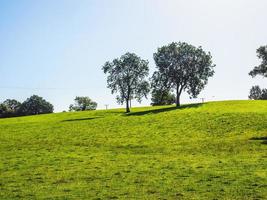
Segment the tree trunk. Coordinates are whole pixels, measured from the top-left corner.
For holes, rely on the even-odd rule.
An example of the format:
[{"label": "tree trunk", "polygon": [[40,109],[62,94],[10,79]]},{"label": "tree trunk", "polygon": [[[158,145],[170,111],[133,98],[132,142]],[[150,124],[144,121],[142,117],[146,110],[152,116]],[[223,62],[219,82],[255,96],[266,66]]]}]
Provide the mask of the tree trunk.
[{"label": "tree trunk", "polygon": [[130,111],[129,104],[129,100],[126,100],[126,113],[129,113]]},{"label": "tree trunk", "polygon": [[176,107],[180,107],[180,95],[181,93],[179,91],[179,86],[177,86],[176,91]]}]

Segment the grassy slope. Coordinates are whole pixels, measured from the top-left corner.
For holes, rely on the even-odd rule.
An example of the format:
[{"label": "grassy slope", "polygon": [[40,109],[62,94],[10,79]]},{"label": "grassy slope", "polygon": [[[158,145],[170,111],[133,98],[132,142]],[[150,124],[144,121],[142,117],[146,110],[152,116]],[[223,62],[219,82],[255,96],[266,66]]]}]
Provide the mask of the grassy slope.
[{"label": "grassy slope", "polygon": [[[267,199],[267,160],[267,147],[266,143],[267,129],[267,101],[224,101],[188,106],[178,109],[172,107],[134,108],[132,115],[125,115],[122,110],[97,111],[73,113],[64,113],[7,119],[0,119],[0,199],[30,198],[65,199],[111,199],[115,198],[126,199]],[[255,136],[260,140],[250,140]]]}]

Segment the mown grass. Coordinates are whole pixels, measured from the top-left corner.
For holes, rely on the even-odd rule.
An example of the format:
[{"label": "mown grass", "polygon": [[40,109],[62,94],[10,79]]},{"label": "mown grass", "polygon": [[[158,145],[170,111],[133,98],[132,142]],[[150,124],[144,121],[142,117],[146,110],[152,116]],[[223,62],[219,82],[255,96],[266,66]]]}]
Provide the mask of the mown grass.
[{"label": "mown grass", "polygon": [[135,108],[131,114],[125,114],[123,109],[69,113],[64,113],[5,119],[0,119],[0,189],[0,199],[243,199],[267,199],[267,101],[225,101],[201,104],[185,105],[178,110],[171,106],[159,107]]}]

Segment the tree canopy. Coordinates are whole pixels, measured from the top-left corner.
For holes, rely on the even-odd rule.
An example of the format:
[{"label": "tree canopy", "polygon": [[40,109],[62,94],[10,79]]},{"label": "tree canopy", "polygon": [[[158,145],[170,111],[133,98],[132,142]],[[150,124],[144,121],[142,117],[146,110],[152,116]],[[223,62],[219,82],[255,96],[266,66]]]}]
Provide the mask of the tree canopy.
[{"label": "tree canopy", "polygon": [[10,117],[15,116],[17,115],[21,106],[21,103],[18,101],[14,99],[6,99],[2,104],[1,108],[5,108],[5,112],[4,109],[2,113],[5,117]]},{"label": "tree canopy", "polygon": [[258,100],[267,100],[267,89],[262,89],[257,85],[255,86],[253,86],[250,91],[249,98],[249,99]]},{"label": "tree canopy", "polygon": [[41,114],[52,113],[53,111],[53,106],[52,104],[48,102],[44,99],[43,98],[36,95],[32,95],[31,97],[27,99],[21,104],[20,111],[18,111],[24,115],[32,115]]},{"label": "tree canopy", "polygon": [[107,87],[111,89],[111,94],[117,93],[117,102],[121,104],[126,103],[126,112],[130,112],[129,103],[131,99],[136,99],[139,103],[143,97],[146,97],[149,92],[149,84],[146,78],[149,74],[148,61],[142,59],[134,53],[129,53],[129,52],[119,57],[110,62],[106,62],[102,68],[105,74],[108,74],[107,79]]},{"label": "tree canopy", "polygon": [[74,99],[75,103],[70,105],[69,108],[70,111],[79,111],[92,110],[96,110],[97,106],[97,103],[93,101],[88,97],[80,97],[78,96]]},{"label": "tree canopy", "polygon": [[154,83],[152,87],[157,88],[163,88],[163,90],[167,90],[174,89],[176,92],[176,105],[180,107],[180,96],[183,91],[187,91],[191,98],[196,98],[198,95],[204,88],[208,81],[209,77],[213,76],[215,66],[212,62],[212,57],[210,53],[207,53],[200,47],[197,48],[189,44],[180,42],[178,43],[174,42],[170,44],[159,48],[154,55],[154,59],[156,64],[157,70],[153,75],[152,79]]},{"label": "tree canopy", "polygon": [[266,46],[262,46],[258,48],[256,52],[257,52],[257,55],[260,60],[261,58],[261,64],[259,66],[255,66],[253,70],[249,72],[249,75],[253,77],[255,77],[257,75],[262,75],[263,77],[267,77],[267,44]]}]

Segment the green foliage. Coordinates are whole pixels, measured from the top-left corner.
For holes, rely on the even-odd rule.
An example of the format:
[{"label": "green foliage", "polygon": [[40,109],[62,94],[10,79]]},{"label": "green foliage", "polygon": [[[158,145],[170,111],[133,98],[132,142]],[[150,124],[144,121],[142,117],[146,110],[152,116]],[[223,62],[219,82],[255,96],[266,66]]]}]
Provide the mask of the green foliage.
[{"label": "green foliage", "polygon": [[172,106],[158,106],[143,108],[133,108],[131,114],[125,114],[123,109],[61,113],[5,119],[0,119],[0,199],[208,199],[241,199],[266,199],[267,164],[266,159],[267,101],[226,101],[201,104],[183,105],[179,108]]},{"label": "green foliage", "polygon": [[250,90],[249,100],[250,99],[258,100],[261,99],[262,92],[259,86],[257,85],[258,86],[253,86]]},{"label": "green foliage", "polygon": [[[207,83],[209,77],[213,76],[214,72],[213,68],[216,66],[212,64],[211,56],[210,53],[207,53],[200,47],[197,48],[189,44],[180,42],[178,43],[174,42],[170,44],[157,49],[159,50],[154,54],[154,58],[158,71],[155,72],[152,78],[154,82],[157,82],[162,85],[164,84],[164,86],[155,86],[158,87],[164,87],[168,89],[173,88],[176,92],[176,102],[177,106],[180,106],[180,96],[183,90],[187,91],[188,94],[193,98],[197,97],[197,96]],[[156,81],[159,79],[160,81]]]},{"label": "green foliage", "polygon": [[0,117],[2,118],[9,117],[13,117],[27,115],[44,114],[53,112],[53,105],[48,102],[41,97],[37,96],[38,95],[34,95],[32,96],[22,103],[21,103],[14,99],[8,99],[4,101],[4,102],[0,104]]},{"label": "green foliage", "polygon": [[130,112],[129,103],[130,99],[136,99],[140,102],[143,97],[147,97],[149,90],[149,83],[145,80],[149,73],[148,61],[142,59],[133,53],[127,53],[118,58],[115,59],[111,62],[106,62],[102,68],[105,74],[108,74],[107,81],[107,87],[111,89],[111,94],[118,93],[117,98],[118,103],[122,104],[126,102],[126,112]]},{"label": "green foliage", "polygon": [[4,117],[2,116],[6,114],[4,113],[6,113],[8,109],[6,105],[2,103],[0,105],[0,117]]},{"label": "green foliage", "polygon": [[176,101],[175,95],[166,90],[155,90],[155,88],[152,92],[152,99],[151,97],[152,102],[151,104],[152,106],[163,105],[170,105],[175,103]]},{"label": "green foliage", "polygon": [[53,111],[53,106],[52,104],[48,102],[44,99],[43,98],[36,95],[32,95],[31,97],[24,101],[21,105],[19,109],[19,112],[23,115],[32,115],[41,114],[52,113]]},{"label": "green foliage", "polygon": [[250,76],[255,77],[257,75],[262,75],[263,77],[267,77],[267,46],[262,46],[257,49],[257,54],[258,58],[262,60],[261,64],[259,66],[253,67],[255,68],[251,71],[249,73]]},{"label": "green foliage", "polygon": [[253,86],[250,91],[249,99],[260,100],[267,100],[267,89],[262,89],[257,85],[258,86]]},{"label": "green foliage", "polygon": [[0,117],[10,117],[17,116],[20,114],[18,113],[21,105],[21,103],[14,99],[8,99],[6,100],[1,104],[0,109]]},{"label": "green foliage", "polygon": [[[263,77],[267,77],[267,46],[261,46],[261,47],[257,49],[257,54],[258,58],[262,60],[261,64],[258,66],[254,67],[254,69],[253,70],[249,72],[249,75],[253,77],[253,78],[258,75],[262,75]],[[250,91],[249,98],[249,99],[260,100],[267,100],[267,89],[260,89],[260,87],[258,86],[253,86]]]},{"label": "green foliage", "polygon": [[6,105],[7,109],[14,113],[17,112],[21,105],[22,104],[18,101],[14,99],[8,99],[4,101],[3,104]]},{"label": "green foliage", "polygon": [[70,111],[79,111],[92,110],[96,110],[97,106],[97,103],[93,101],[88,97],[78,97],[78,96],[74,99],[75,103],[70,105],[69,108]]}]

